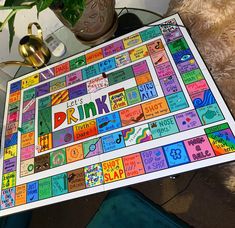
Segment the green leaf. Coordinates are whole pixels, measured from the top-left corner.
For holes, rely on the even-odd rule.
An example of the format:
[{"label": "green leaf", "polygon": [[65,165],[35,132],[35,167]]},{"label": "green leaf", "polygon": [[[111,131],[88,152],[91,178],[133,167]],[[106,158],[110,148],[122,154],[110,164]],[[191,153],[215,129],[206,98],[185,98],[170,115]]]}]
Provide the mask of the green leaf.
[{"label": "green leaf", "polygon": [[47,8],[52,4],[53,0],[38,0],[36,4],[38,13],[46,9]]},{"label": "green leaf", "polygon": [[85,6],[85,0],[63,0],[63,2],[66,8],[72,9],[75,10],[83,11]]},{"label": "green leaf", "polygon": [[4,6],[17,6],[25,4],[28,4],[34,2],[36,1],[28,0],[6,0]]},{"label": "green leaf", "polygon": [[68,8],[65,8],[64,6],[64,8],[61,13],[62,13],[63,17],[72,25],[70,26],[74,26],[81,16],[81,15],[80,11]]},{"label": "green leaf", "polygon": [[0,22],[0,32],[2,32],[2,28],[1,28],[3,24],[3,22]]},{"label": "green leaf", "polygon": [[9,33],[9,51],[11,51],[11,47],[12,47],[13,40],[15,33],[14,25],[15,15],[14,15],[9,19],[8,23]]}]

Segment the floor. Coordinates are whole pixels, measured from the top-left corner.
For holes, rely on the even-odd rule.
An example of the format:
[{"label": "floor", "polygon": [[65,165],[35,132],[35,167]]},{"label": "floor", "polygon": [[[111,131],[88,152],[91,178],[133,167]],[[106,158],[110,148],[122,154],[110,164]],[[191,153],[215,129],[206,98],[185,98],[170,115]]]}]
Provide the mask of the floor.
[{"label": "floor", "polygon": [[[166,211],[173,213],[193,227],[210,228],[225,227],[223,228],[235,227],[235,218],[234,214],[235,208],[235,195],[228,191],[224,184],[224,165],[220,166],[216,166],[182,174],[175,179],[167,178],[146,182],[132,186],[154,202],[161,205],[177,193],[178,195],[162,206]],[[105,197],[107,193],[96,194],[41,208],[34,210],[31,223],[30,228],[63,228],[67,227],[72,228],[76,228],[85,227],[87,223],[91,220],[97,210]]]}]

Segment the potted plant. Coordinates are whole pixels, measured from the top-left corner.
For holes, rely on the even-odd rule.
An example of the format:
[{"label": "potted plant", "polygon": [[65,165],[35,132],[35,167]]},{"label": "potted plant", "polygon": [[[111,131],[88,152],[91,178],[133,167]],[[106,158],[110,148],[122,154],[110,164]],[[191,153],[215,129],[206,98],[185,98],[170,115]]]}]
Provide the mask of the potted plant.
[{"label": "potted plant", "polygon": [[86,44],[93,45],[103,42],[111,37],[114,33],[117,27],[117,16],[115,12],[115,0],[31,0],[6,0],[4,5],[0,6],[0,10],[11,10],[7,17],[6,17],[4,21],[0,22],[0,32],[6,26],[8,25],[9,31],[9,47],[10,49],[13,41],[14,33],[14,24],[15,16],[18,11],[25,9],[30,9],[35,6],[36,6],[38,14],[42,11],[49,7],[56,15],[60,19],[64,25],[71,29],[76,36],[81,41]]}]

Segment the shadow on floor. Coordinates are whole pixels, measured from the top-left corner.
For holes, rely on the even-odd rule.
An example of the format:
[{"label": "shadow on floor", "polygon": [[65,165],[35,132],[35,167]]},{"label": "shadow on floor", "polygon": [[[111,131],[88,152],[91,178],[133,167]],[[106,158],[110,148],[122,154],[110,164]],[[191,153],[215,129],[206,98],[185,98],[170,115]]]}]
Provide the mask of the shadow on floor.
[{"label": "shadow on floor", "polygon": [[[202,169],[195,172],[189,172],[181,175],[174,180],[170,179],[169,177],[134,185],[132,186],[154,202],[161,205],[162,204],[186,187],[190,180],[192,180],[189,186],[181,193],[167,203],[163,205],[164,209],[174,214],[194,227],[214,227],[212,228],[221,227],[235,227],[235,218],[234,214],[235,208],[235,195],[230,193],[223,184],[222,175],[219,174],[223,171],[223,167],[219,166]],[[72,228],[85,227],[94,215],[105,197],[107,193],[106,192],[80,198],[49,206],[40,208],[34,210],[31,223],[30,228],[63,228],[67,227]]]}]

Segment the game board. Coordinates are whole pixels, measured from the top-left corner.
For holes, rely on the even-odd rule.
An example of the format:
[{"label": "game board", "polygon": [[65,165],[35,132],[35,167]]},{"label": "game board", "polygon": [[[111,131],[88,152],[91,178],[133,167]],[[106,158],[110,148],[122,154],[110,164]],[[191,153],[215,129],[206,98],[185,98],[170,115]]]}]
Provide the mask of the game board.
[{"label": "game board", "polygon": [[0,216],[5,215],[124,186],[230,161],[235,160],[235,123],[212,78],[178,15],[174,15],[143,28],[50,66],[13,80],[8,83],[5,111],[1,153],[1,205]]}]

